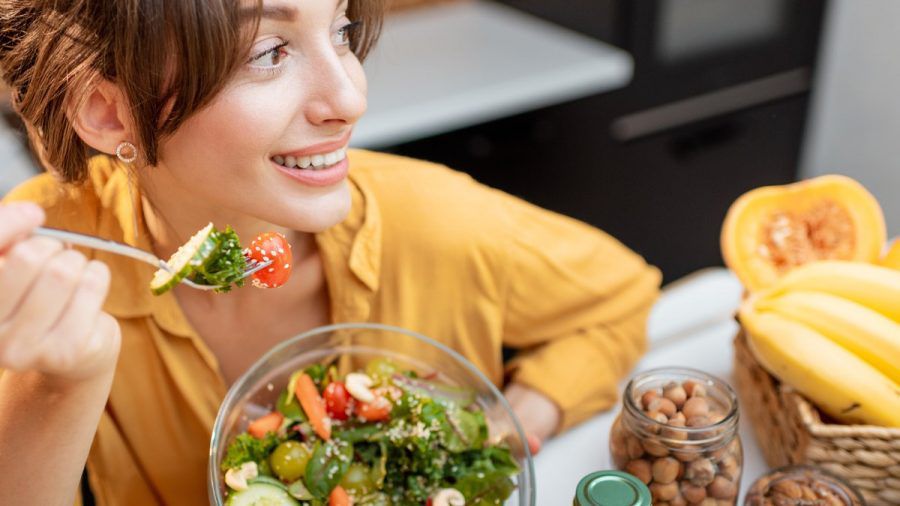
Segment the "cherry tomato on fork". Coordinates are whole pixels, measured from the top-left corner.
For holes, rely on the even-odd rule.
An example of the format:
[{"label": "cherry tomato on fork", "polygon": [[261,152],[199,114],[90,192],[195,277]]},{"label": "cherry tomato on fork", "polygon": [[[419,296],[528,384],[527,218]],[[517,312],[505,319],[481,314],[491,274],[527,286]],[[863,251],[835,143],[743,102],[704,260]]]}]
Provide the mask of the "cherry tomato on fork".
[{"label": "cherry tomato on fork", "polygon": [[272,260],[273,264],[253,274],[253,285],[259,288],[276,288],[286,283],[292,273],[292,254],[290,245],[282,234],[275,232],[262,233],[252,241],[250,247],[245,250],[245,257],[260,262],[266,262]]}]

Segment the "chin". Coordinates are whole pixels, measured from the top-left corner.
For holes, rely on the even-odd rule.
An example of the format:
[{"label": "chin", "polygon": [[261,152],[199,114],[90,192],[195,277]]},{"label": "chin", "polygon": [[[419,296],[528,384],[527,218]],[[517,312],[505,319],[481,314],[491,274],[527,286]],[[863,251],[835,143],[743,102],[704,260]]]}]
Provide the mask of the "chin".
[{"label": "chin", "polygon": [[293,230],[312,233],[319,233],[338,225],[346,219],[352,207],[352,200],[348,185],[345,181],[340,187],[333,192],[313,198],[298,198],[281,206],[284,212],[272,217],[269,221]]}]

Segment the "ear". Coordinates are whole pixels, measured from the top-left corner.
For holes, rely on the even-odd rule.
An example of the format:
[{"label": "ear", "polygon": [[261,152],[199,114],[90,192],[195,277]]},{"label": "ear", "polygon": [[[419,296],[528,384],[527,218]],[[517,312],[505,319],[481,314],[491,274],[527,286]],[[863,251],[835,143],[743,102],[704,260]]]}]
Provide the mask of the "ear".
[{"label": "ear", "polygon": [[88,96],[84,102],[71,115],[72,125],[79,137],[87,144],[98,151],[109,154],[114,154],[118,145],[123,141],[134,142],[126,99],[120,89],[109,81],[102,80]]}]

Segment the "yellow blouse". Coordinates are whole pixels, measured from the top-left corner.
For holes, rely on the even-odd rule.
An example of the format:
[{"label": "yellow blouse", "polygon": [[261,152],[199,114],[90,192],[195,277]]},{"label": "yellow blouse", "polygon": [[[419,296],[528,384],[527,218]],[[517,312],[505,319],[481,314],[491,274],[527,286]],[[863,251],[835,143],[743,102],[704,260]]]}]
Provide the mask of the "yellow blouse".
[{"label": "yellow blouse", "polygon": [[[543,392],[560,406],[566,428],[613,404],[617,396],[617,383],[644,350],[646,318],[658,292],[660,273],[614,239],[583,223],[541,209],[439,165],[396,156],[356,150],[350,153],[353,208],[347,220],[317,236],[331,298],[332,322],[379,322],[411,329],[441,341],[466,356],[498,385],[513,379]],[[114,384],[87,462],[89,483],[98,505],[206,504],[206,464],[211,427],[227,388],[214,355],[189,324],[172,293],[154,298],[147,287],[154,268],[142,263],[94,250],[87,254],[110,265],[113,280],[105,309],[118,319],[124,336]],[[10,193],[6,200],[32,200],[47,209],[48,225],[151,248],[139,212],[139,236],[134,237],[134,213],[125,171],[107,156],[92,158],[90,182],[78,187],[62,185],[48,173],[34,178]],[[515,359],[504,365],[503,346],[520,350]]]}]

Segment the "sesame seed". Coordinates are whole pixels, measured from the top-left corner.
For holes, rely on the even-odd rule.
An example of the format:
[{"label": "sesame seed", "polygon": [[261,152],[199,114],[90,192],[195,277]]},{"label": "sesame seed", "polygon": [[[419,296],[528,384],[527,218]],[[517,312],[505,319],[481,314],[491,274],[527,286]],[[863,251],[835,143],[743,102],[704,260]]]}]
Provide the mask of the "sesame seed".
[{"label": "sesame seed", "polygon": [[270,268],[269,267],[268,272],[272,273],[276,271],[275,270],[274,268]]}]

